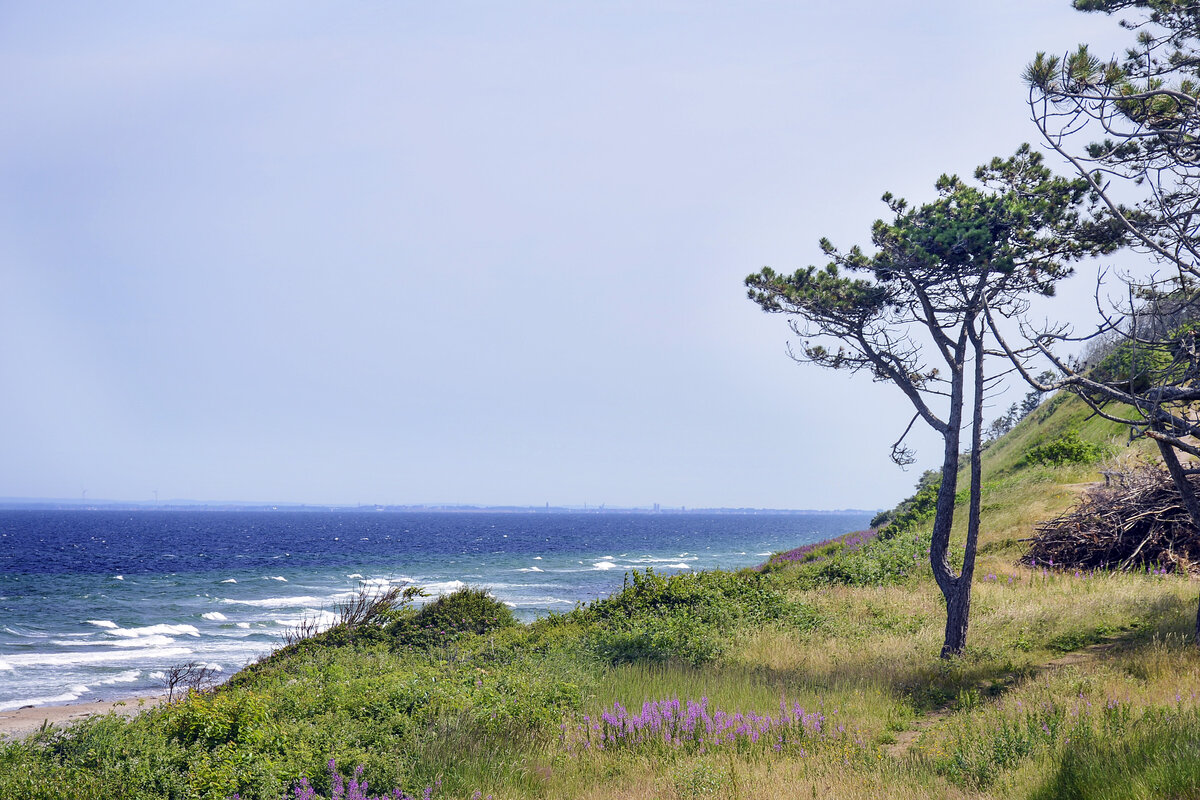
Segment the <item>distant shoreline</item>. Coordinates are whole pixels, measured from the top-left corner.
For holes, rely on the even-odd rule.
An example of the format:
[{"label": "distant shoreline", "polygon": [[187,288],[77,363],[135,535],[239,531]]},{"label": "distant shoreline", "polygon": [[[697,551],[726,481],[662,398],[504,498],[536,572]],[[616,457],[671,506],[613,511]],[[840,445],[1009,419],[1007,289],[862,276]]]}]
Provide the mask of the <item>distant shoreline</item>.
[{"label": "distant shoreline", "polygon": [[91,716],[113,712],[124,717],[132,717],[157,705],[163,699],[163,695],[140,695],[120,699],[56,705],[27,706],[17,709],[0,712],[0,742],[21,739],[39,731],[45,725],[63,725],[72,724]]},{"label": "distant shoreline", "polygon": [[531,506],[442,505],[377,505],[373,504],[346,506],[337,505],[167,501],[163,503],[45,499],[0,498],[0,511],[79,511],[228,512],[383,513],[436,513],[553,514],[717,515],[810,515],[817,514],[840,515],[873,514],[880,509],[781,509],[741,507],[698,508],[676,507]]}]

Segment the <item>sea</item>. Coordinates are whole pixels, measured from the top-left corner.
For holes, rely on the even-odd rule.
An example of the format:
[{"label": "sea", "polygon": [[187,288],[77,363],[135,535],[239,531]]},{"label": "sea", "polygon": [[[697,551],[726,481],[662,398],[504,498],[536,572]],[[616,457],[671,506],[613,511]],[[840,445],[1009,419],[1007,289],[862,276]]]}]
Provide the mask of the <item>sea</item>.
[{"label": "sea", "polygon": [[162,692],[164,671],[184,662],[205,663],[224,679],[281,645],[283,635],[303,621],[328,624],[336,604],[360,593],[396,586],[421,586],[431,599],[466,586],[484,587],[526,621],[600,598],[620,589],[629,571],[649,569],[670,574],[717,568],[733,569],[762,563],[770,554],[868,527],[870,512],[802,513],[496,513],[412,512],[0,510],[0,712],[27,706],[108,700]]}]

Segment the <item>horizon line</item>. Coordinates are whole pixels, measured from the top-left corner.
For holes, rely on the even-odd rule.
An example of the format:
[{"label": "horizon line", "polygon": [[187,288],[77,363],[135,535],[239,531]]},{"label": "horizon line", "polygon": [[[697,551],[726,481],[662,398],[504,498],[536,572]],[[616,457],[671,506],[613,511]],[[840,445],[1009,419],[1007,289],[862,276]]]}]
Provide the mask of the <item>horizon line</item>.
[{"label": "horizon line", "polygon": [[246,501],[223,500],[217,501],[182,499],[128,501],[108,499],[0,497],[0,510],[214,510],[385,512],[389,511],[466,512],[504,511],[509,512],[574,512],[615,513],[624,512],[678,514],[714,512],[805,513],[874,513],[880,509],[843,508],[835,509],[804,509],[746,506],[666,506],[659,504],[628,506],[601,504],[565,504],[555,505],[455,503],[337,503]]}]

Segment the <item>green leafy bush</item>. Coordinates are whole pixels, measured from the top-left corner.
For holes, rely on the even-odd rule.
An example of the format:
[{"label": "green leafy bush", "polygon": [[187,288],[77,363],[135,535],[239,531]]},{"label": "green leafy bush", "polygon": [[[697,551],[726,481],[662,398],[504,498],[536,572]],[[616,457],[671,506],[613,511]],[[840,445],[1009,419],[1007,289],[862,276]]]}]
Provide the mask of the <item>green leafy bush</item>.
[{"label": "green leafy bush", "polygon": [[619,663],[646,660],[658,661],[675,659],[697,664],[717,658],[729,643],[728,632],[737,624],[781,624],[800,629],[811,629],[818,621],[810,606],[786,599],[779,583],[767,575],[749,569],[738,573],[707,572],[667,576],[648,571],[631,573],[623,590],[573,613],[590,625],[587,639],[594,651],[608,662]]},{"label": "green leafy bush", "polygon": [[933,518],[936,508],[936,501],[941,482],[941,472],[932,470],[924,473],[918,481],[914,495],[902,501],[894,508],[888,511],[882,512],[871,521],[871,528],[881,528],[879,536],[884,539],[915,531]]},{"label": "green leafy bush", "polygon": [[385,631],[395,646],[421,649],[452,641],[465,634],[481,635],[504,628],[514,627],[518,624],[511,610],[484,589],[467,587],[433,601],[413,613],[400,616],[391,623]]},{"label": "green leafy bush", "polygon": [[1104,446],[1091,442],[1082,441],[1077,431],[1069,431],[1057,439],[1031,447],[1024,457],[1027,464],[1056,466],[1093,463],[1107,457],[1108,451]]},{"label": "green leafy bush", "polygon": [[856,586],[873,586],[893,584],[907,580],[914,572],[926,568],[929,543],[929,536],[907,533],[889,538],[878,537],[856,550],[848,550],[824,561],[801,565],[796,580],[802,586],[809,588],[827,584],[838,584]]},{"label": "green leafy bush", "polygon": [[183,702],[170,707],[165,726],[169,736],[186,745],[196,743],[210,749],[229,743],[254,743],[265,734],[266,708],[262,700],[251,692],[208,694],[191,692]]}]

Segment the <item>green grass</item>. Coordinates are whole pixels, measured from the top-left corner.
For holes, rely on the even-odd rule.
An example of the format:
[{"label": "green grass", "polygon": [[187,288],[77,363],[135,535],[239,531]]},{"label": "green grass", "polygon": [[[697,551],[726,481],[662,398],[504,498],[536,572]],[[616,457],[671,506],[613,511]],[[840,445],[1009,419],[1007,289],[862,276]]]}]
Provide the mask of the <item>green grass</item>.
[{"label": "green grass", "polygon": [[[417,797],[429,786],[436,797],[556,798],[835,797],[1199,797],[1196,752],[1200,736],[1200,657],[1189,641],[1197,593],[1185,577],[1138,574],[1064,575],[1015,565],[1031,525],[1064,509],[1103,464],[1032,464],[1026,453],[1068,434],[1122,453],[1111,425],[1088,417],[1078,400],[1053,400],[988,449],[985,467],[984,517],[967,653],[949,663],[938,658],[945,612],[924,556],[922,502],[910,504],[903,533],[867,541],[856,549],[829,548],[820,560],[777,565],[767,571],[717,572],[671,577],[640,573],[612,598],[528,625],[516,625],[505,609],[477,590],[464,592],[418,609],[401,608],[356,626],[337,628],[274,653],[211,694],[195,695],[127,721],[111,715],[0,747],[0,798],[169,798],[204,800],[279,798],[303,776],[328,797],[330,758],[346,773],[361,764],[374,792],[399,787]],[[769,742],[705,750],[646,745],[580,749],[580,726],[618,703],[635,710],[648,700],[703,698],[729,712],[771,714],[783,698],[827,714],[829,736],[775,751]]]}]

